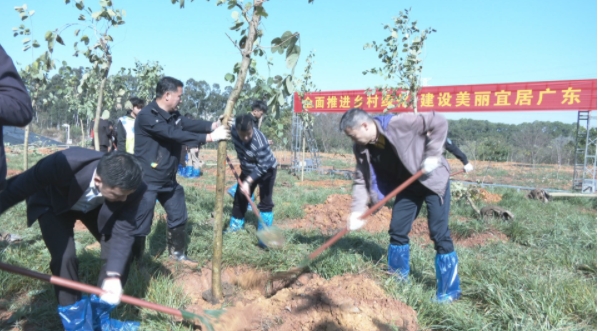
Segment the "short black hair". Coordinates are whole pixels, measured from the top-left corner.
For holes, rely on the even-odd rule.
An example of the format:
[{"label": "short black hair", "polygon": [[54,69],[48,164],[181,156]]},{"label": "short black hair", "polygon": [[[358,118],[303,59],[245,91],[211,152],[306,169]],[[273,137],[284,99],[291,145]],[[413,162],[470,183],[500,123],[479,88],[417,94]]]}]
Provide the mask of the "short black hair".
[{"label": "short black hair", "polygon": [[167,92],[173,92],[177,91],[178,87],[183,87],[184,85],[181,81],[172,77],[166,76],[161,78],[158,82],[156,86],[156,98],[160,98]]},{"label": "short black hair", "polygon": [[340,131],[344,131],[348,128],[354,128],[360,124],[364,122],[371,123],[373,120],[369,114],[363,110],[359,108],[352,108],[347,111],[343,115],[340,120],[339,127]]},{"label": "short black hair", "polygon": [[240,131],[249,131],[253,129],[253,116],[250,114],[244,114],[236,117],[235,122],[235,128]]},{"label": "short black hair", "polygon": [[145,101],[138,97],[134,96],[130,98],[129,99],[130,103],[131,101],[132,107],[143,108],[145,105]]},{"label": "short black hair", "polygon": [[254,100],[251,106],[251,110],[258,109],[264,112],[265,113],[267,113],[268,108],[266,102],[265,102],[262,100]]},{"label": "short black hair", "polygon": [[135,190],[142,182],[142,170],[141,165],[137,158],[132,154],[127,153],[123,151],[113,151],[102,156],[97,167],[96,173],[101,179],[104,184],[109,187],[117,187],[123,190]]}]

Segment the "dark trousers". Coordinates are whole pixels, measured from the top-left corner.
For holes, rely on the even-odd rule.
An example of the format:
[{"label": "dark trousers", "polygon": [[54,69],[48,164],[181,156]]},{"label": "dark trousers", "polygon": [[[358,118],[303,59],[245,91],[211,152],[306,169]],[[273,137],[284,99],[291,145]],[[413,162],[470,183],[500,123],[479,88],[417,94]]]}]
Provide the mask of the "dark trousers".
[{"label": "dark trousers", "polygon": [[[103,237],[99,232],[97,222],[97,218],[100,208],[99,207],[87,213],[72,211],[58,215],[56,215],[52,210],[40,216],[38,220],[40,227],[43,239],[50,253],[51,257],[50,268],[53,275],[75,281],[79,281],[78,272],[78,262],[74,239],[74,225],[77,219],[81,220],[90,232],[101,244],[101,257],[104,262],[98,281],[100,287],[105,276],[105,263],[106,257],[110,243],[110,238]],[[73,304],[81,299],[81,292],[59,286],[54,286],[55,294],[57,298],[59,305],[64,306]],[[126,265],[125,273],[121,276],[121,281],[123,285],[126,283],[130,261]]]},{"label": "dark trousers", "polygon": [[158,200],[164,209],[167,215],[167,225],[169,229],[175,228],[186,224],[188,218],[184,192],[184,188],[176,182],[171,185],[158,188],[148,187],[139,205],[137,215],[137,221],[140,226],[136,236],[146,236],[150,233],[156,200]]},{"label": "dark trousers", "polygon": [[[276,177],[277,169],[275,168],[270,168],[267,172],[262,175],[259,179],[253,182],[250,186],[250,195],[254,193],[255,188],[259,186],[259,198],[260,200],[258,206],[259,211],[264,212],[272,212],[274,205],[272,198],[273,194],[273,189]],[[248,201],[245,196],[241,191],[239,187],[235,193],[232,212],[232,216],[238,219],[243,219],[248,207]],[[243,173],[240,176],[241,182],[248,176]]]},{"label": "dark trousers", "polygon": [[391,222],[389,231],[390,237],[390,243],[393,245],[404,245],[409,244],[409,239],[408,235],[411,230],[413,222],[420,212],[423,202],[426,202],[428,217],[428,224],[430,235],[430,239],[434,242],[435,248],[438,254],[446,254],[454,251],[453,243],[450,234],[448,224],[450,205],[450,180],[447,184],[446,192],[442,198],[422,185],[420,182],[416,181],[396,196],[392,212]]}]

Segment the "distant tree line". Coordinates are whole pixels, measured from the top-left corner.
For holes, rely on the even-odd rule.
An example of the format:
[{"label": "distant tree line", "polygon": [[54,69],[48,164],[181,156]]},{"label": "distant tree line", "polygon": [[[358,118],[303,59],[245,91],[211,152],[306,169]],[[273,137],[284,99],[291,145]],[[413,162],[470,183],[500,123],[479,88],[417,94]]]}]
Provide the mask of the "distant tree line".
[{"label": "distant tree line", "polygon": [[[520,162],[533,164],[546,163],[569,165],[574,163],[576,123],[567,124],[560,122],[536,121],[532,123],[512,124],[493,123],[483,120],[462,119],[449,121],[449,138],[466,153],[471,160]],[[33,131],[40,134],[54,137],[64,141],[65,130],[61,126],[68,123],[71,127],[71,136],[76,143],[88,137],[90,125],[93,119],[95,98],[89,96],[82,79],[88,68],[73,68],[63,65],[51,78],[48,86],[38,98],[40,104],[36,109]],[[128,69],[123,68],[117,73],[109,77],[105,97],[105,110],[110,111],[110,118],[113,122],[125,114],[124,103],[130,96],[140,96],[148,102],[153,99],[156,80],[163,75],[161,67],[156,63],[137,63],[136,68]],[[191,78],[186,80],[180,112],[207,120],[215,120],[223,111],[232,88]],[[341,114],[314,114],[314,134],[320,151],[331,153],[351,153],[351,141],[337,129]],[[261,130],[274,141],[274,148],[280,150],[289,149],[292,141],[291,132],[292,113],[289,106],[278,113],[276,120],[271,116],[266,116]],[[249,112],[252,99],[241,98],[235,107],[235,113]],[[588,147],[590,153],[595,153],[595,144]],[[596,128],[589,133],[592,137],[596,138]],[[247,83],[243,90],[249,91],[252,87]],[[42,103],[43,99],[50,99],[54,102]],[[282,125],[286,131],[285,135],[279,130]],[[585,129],[580,133],[585,136]],[[583,144],[579,148],[586,148]]]},{"label": "distant tree line", "polygon": [[[560,122],[536,121],[532,123],[512,124],[494,123],[484,120],[461,119],[459,120],[449,120],[449,131],[448,136],[471,160],[494,161],[506,161],[527,163],[531,164],[546,163],[564,165],[570,165],[574,163],[575,144],[577,129],[577,123],[567,124]],[[342,114],[315,114],[314,131],[319,149],[324,152],[337,153],[351,153],[351,142],[337,127]],[[589,153],[595,153],[596,147],[594,143],[587,148]],[[590,137],[596,138],[596,127],[590,130]],[[578,148],[585,149],[585,139]],[[585,136],[585,131],[583,127],[580,135]],[[446,157],[452,158],[452,154]]]}]

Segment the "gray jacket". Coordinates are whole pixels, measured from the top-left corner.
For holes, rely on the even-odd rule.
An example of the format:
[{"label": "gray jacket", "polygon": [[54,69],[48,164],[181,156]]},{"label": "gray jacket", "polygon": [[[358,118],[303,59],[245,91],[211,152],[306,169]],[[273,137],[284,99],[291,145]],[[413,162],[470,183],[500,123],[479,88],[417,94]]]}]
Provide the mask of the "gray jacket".
[{"label": "gray jacket", "polygon": [[[410,174],[414,174],[421,169],[421,164],[425,158],[435,156],[441,158],[441,166],[429,174],[420,177],[419,181],[426,187],[442,197],[445,192],[450,173],[450,169],[447,160],[442,156],[448,129],[448,123],[444,116],[434,112],[418,113],[401,113],[392,117],[385,131],[380,127],[379,123],[375,121],[379,133],[384,135],[392,145],[398,157]],[[372,189],[372,180],[370,172],[370,155],[366,146],[354,144],[353,151],[356,158],[356,166],[353,187],[353,199],[351,211],[363,212],[378,201],[377,193]]]}]

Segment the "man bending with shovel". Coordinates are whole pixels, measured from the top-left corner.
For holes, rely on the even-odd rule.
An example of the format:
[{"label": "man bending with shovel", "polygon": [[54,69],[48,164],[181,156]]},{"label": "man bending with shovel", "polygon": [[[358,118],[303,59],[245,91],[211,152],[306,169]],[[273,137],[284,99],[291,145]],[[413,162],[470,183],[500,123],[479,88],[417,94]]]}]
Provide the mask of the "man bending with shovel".
[{"label": "man bending with shovel", "polygon": [[460,282],[457,269],[458,261],[448,226],[450,203],[449,165],[442,155],[448,127],[446,118],[434,112],[420,114],[404,113],[392,117],[387,121],[376,121],[360,108],[352,108],[344,114],[340,122],[340,129],[355,142],[353,148],[356,159],[356,166],[353,193],[352,212],[348,221],[348,230],[357,230],[366,223],[360,218],[367,208],[378,201],[378,196],[373,188],[372,177],[376,178],[378,188],[385,196],[420,170],[425,174],[395,197],[389,231],[390,243],[388,250],[388,263],[389,269],[399,281],[406,281],[410,270],[409,259],[409,232],[425,200],[427,206],[429,231],[437,253],[435,261],[437,284],[436,302],[456,301],[461,295]]},{"label": "man bending with shovel", "polygon": [[[245,196],[251,196],[256,187],[259,186],[260,201],[258,205],[259,212],[265,226],[271,227],[273,223],[273,210],[274,204],[272,198],[277,169],[277,162],[269,146],[268,141],[262,132],[253,126],[253,119],[251,114],[244,114],[236,117],[234,126],[231,132],[232,139],[241,167],[242,172],[240,176],[241,183],[235,193],[233,205],[232,214],[229,225],[229,232],[237,231],[243,228],[245,222],[244,218],[249,202]],[[258,231],[263,230],[262,222],[258,222]],[[260,247],[265,248],[266,246],[261,240],[259,243]]]},{"label": "man bending with shovel", "polygon": [[[132,248],[136,240],[133,234],[137,226],[135,219],[137,208],[147,187],[143,181],[141,165],[133,155],[120,151],[105,153],[83,148],[73,147],[50,155],[42,159],[33,167],[9,179],[5,188],[0,194],[0,214],[20,202],[26,200],[28,227],[37,221],[41,230],[42,237],[51,256],[50,267],[52,274],[70,280],[78,281],[78,264],[74,236],[74,227],[76,220],[80,220],[101,245],[100,257],[103,262],[97,284],[106,292],[100,297],[83,297],[81,292],[55,285],[55,294],[59,303],[58,312],[66,330],[121,330],[123,323],[107,318],[107,314],[119,303],[132,259]],[[126,330],[136,330],[131,323]]]}]

